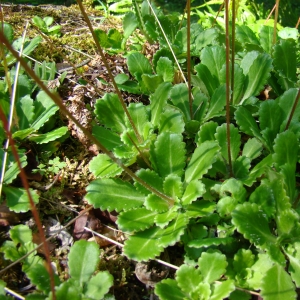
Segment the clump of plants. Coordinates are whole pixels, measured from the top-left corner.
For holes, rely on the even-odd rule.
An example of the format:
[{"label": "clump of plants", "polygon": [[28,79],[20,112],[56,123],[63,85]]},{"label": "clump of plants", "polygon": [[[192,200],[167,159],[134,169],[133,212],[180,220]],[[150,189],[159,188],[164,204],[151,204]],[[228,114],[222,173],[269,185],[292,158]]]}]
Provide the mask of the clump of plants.
[{"label": "clump of plants", "polygon": [[[231,14],[232,20],[230,31],[228,2],[225,6],[225,18],[217,21],[218,25],[191,23],[189,7],[184,23],[178,16],[164,15],[146,0],[140,5],[134,1],[135,15],[131,11],[125,16],[123,36],[114,29],[107,33],[92,28],[80,0],[79,5],[92,33],[102,59],[106,62],[101,46],[125,50],[128,39],[137,27],[144,32],[147,41],[160,43],[160,47],[151,61],[140,52],[132,51],[126,55],[130,75],[120,74],[114,78],[107,69],[116,93],[108,93],[96,101],[94,110],[96,121],[92,135],[84,129],[49,90],[44,90],[68,117],[102,150],[90,163],[89,168],[96,178],[87,187],[86,201],[95,208],[118,213],[117,226],[129,236],[124,244],[124,253],[128,258],[138,261],[146,261],[157,258],[167,247],[179,244],[184,248],[184,262],[177,270],[174,278],[165,279],[155,285],[155,293],[162,299],[251,299],[251,293],[259,294],[265,299],[296,299],[300,272],[300,230],[298,172],[299,166],[300,86],[298,30],[285,28],[277,32],[275,19],[273,27],[265,25],[255,29],[241,21],[235,24],[235,14],[239,7],[232,6]],[[145,103],[124,103],[120,90],[147,96]],[[58,300],[62,289],[78,290],[70,270],[71,279],[62,284],[53,282]],[[22,65],[41,88],[45,87],[23,62]],[[90,288],[79,285],[84,291]],[[76,245],[71,248],[74,254]],[[8,48],[6,40],[2,40]],[[86,264],[92,269],[91,263]]]}]

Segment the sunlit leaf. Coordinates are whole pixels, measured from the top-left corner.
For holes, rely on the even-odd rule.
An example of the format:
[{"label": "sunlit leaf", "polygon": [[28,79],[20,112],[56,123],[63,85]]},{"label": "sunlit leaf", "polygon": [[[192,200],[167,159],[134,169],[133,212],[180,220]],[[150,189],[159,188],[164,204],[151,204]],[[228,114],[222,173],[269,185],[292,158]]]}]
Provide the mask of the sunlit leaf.
[{"label": "sunlit leaf", "polygon": [[219,151],[219,147],[216,142],[210,141],[208,141],[203,143],[198,147],[197,147],[193,154],[185,172],[185,181],[188,183],[196,179],[201,179],[202,176],[206,173],[208,169],[210,169],[212,165],[215,160],[217,152]]},{"label": "sunlit leaf", "polygon": [[125,212],[121,212],[118,217],[117,222],[119,229],[126,232],[127,231],[132,231],[145,230],[145,229],[150,227],[154,222],[154,218],[157,214],[157,212],[155,211],[151,211],[145,208],[139,208],[131,210]]},{"label": "sunlit leaf", "polygon": [[275,264],[272,268],[267,271],[262,281],[261,294],[264,300],[279,300],[283,299],[288,300],[296,299],[297,295],[295,290],[295,286],[293,283],[291,278],[281,265]]},{"label": "sunlit leaf", "polygon": [[132,185],[119,179],[98,179],[91,182],[86,189],[87,193],[85,197],[87,201],[91,204],[96,208],[101,208],[102,210],[106,210],[110,211],[115,210],[117,211],[126,210],[139,207],[143,205],[145,198],[145,196],[137,191]]},{"label": "sunlit leaf", "polygon": [[98,245],[95,243],[89,242],[85,240],[81,240],[76,242],[75,242],[73,246],[71,247],[70,252],[68,256],[68,261],[70,276],[79,282],[80,286],[82,286],[90,280],[90,278],[95,271],[97,267],[99,260],[100,251]]}]

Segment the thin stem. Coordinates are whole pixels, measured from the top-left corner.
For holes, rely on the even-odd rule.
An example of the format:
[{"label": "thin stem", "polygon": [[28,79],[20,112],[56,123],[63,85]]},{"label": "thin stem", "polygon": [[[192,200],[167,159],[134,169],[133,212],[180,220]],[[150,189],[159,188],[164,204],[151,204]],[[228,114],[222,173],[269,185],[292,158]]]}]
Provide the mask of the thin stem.
[{"label": "thin stem", "polygon": [[235,0],[232,0],[232,33],[231,40],[232,38],[231,45],[231,103],[233,103],[234,89],[234,70],[235,52],[235,27],[236,15],[236,11]]},{"label": "thin stem", "polygon": [[297,29],[298,29],[300,22],[300,16],[295,27]]},{"label": "thin stem", "polygon": [[266,25],[268,21],[273,13],[276,7],[276,4],[275,4],[272,9],[267,18],[265,21],[264,25]]},{"label": "thin stem", "polygon": [[23,186],[26,191],[29,201],[32,213],[38,228],[39,234],[43,243],[45,255],[47,263],[48,271],[50,279],[50,283],[52,294],[52,298],[55,300],[56,298],[55,290],[54,273],[51,264],[50,255],[50,251],[48,246],[40,219],[36,208],[33,199],[32,195],[29,189],[29,185],[27,180],[26,175],[21,163],[12,135],[11,131],[9,129],[9,125],[4,113],[0,106],[0,118],[3,123],[9,142],[11,146],[11,149],[20,171],[20,176]]},{"label": "thin stem", "polygon": [[188,86],[189,104],[190,112],[190,116],[192,120],[193,118],[193,106],[192,108],[193,102],[191,84],[191,52],[190,48],[191,38],[191,0],[187,0],[187,6],[186,4],[187,14],[187,66]]},{"label": "thin stem", "polygon": [[213,28],[215,24],[216,24],[217,20],[217,19],[224,6],[224,1],[219,8],[219,9],[216,16],[212,25]]},{"label": "thin stem", "polygon": [[226,39],[226,116],[227,138],[227,145],[228,157],[229,169],[230,177],[234,176],[233,175],[232,166],[231,155],[230,134],[230,50],[229,29],[229,3],[228,5],[229,0],[225,0],[225,17]]},{"label": "thin stem", "polygon": [[160,29],[161,30],[164,37],[173,56],[177,66],[182,78],[187,86],[188,86],[187,80],[186,79],[180,66],[175,54],[169,41],[167,37],[159,20],[149,0],[147,0],[147,2],[155,18],[156,22],[157,22]]},{"label": "thin stem", "polygon": [[278,20],[279,4],[280,0],[276,0],[275,16],[274,21],[273,39],[273,45],[275,45],[277,36],[277,24]]},{"label": "thin stem", "polygon": [[122,107],[132,127],[139,142],[140,143],[142,143],[142,139],[133,121],[125,104],[123,98],[119,89],[115,81],[111,71],[104,54],[102,48],[94,31],[91,23],[88,17],[82,4],[81,0],[77,0],[77,2],[81,11],[82,15],[84,18],[89,28],[95,42],[100,55],[103,62],[106,68],[115,90],[117,94]]},{"label": "thin stem", "polygon": [[18,56],[18,54],[12,47],[1,31],[0,33],[0,42],[4,44],[8,49],[20,63],[21,65],[27,73],[39,86],[55,103],[60,109],[61,113],[62,113],[74,122],[74,123],[86,136],[88,138],[94,143],[98,146],[103,153],[107,154],[110,159],[117,164],[134,180],[159,197],[167,201],[170,207],[174,205],[174,199],[164,194],[151,186],[141,179],[133,172],[127,167],[117,158],[109,151],[88,131],[81,125],[78,121],[67,109],[62,102],[60,98],[57,94],[49,92],[49,90],[35,73],[31,69],[27,64],[22,58]]},{"label": "thin stem", "polygon": [[300,95],[300,89],[298,89],[298,91],[294,104],[292,109],[287,123],[285,129],[286,131],[289,127],[294,114],[299,101]]}]

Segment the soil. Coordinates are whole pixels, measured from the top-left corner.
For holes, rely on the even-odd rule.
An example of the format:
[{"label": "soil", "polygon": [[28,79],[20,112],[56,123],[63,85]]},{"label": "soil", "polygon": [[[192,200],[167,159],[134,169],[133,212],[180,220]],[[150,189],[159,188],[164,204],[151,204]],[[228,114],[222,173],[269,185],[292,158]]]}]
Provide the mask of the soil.
[{"label": "soil", "polygon": [[[96,100],[106,93],[114,91],[109,79],[107,71],[97,52],[87,27],[77,6],[73,5],[69,7],[46,5],[36,7],[28,5],[2,5],[4,21],[11,24],[14,28],[16,37],[22,36],[24,21],[30,21],[33,16],[53,16],[55,23],[61,25],[62,37],[50,37],[43,34],[30,24],[27,35],[30,39],[38,34],[43,36],[44,40],[33,53],[33,57],[39,61],[55,61],[57,69],[60,73],[67,72],[65,79],[60,83],[58,74],[56,79],[48,83],[48,87],[57,89],[64,104],[89,132],[95,122],[93,112]],[[27,179],[32,187],[40,191],[40,201],[38,206],[39,214],[46,232],[50,237],[52,228],[59,228],[75,218],[81,212],[89,207],[84,198],[86,186],[94,179],[88,168],[89,161],[99,153],[97,147],[89,142],[81,131],[70,121],[61,115],[57,122],[68,126],[70,134],[68,138],[56,144],[57,150],[51,158],[58,157],[67,164],[59,173],[55,174],[49,172],[42,176],[33,172],[42,158],[40,152],[31,144],[22,145],[27,149],[28,157],[31,161],[30,166],[26,168]],[[115,223],[117,214],[91,209],[88,214],[79,218],[57,236],[49,241],[52,258],[56,265],[58,273],[61,279],[67,279],[67,256],[72,240],[84,239],[95,240],[102,250],[99,270],[107,270],[114,276],[114,285],[110,292],[117,300],[134,299],[154,299],[153,287],[156,282],[164,278],[174,276],[174,271],[156,263],[146,264],[137,264],[123,256],[121,250],[115,245],[89,233],[82,227],[86,226],[121,243],[127,238],[119,232]],[[8,232],[11,226],[22,223],[31,227],[34,231],[36,227],[30,212],[23,214],[18,214],[8,211],[5,205],[0,205],[0,224],[1,228],[0,245],[8,238]],[[18,264],[0,276],[7,283],[7,287],[24,296],[35,290],[21,270],[22,265]],[[122,30],[121,19],[116,17],[104,18],[101,12],[89,7],[87,11],[94,27],[104,30],[115,28]],[[107,60],[114,76],[120,73],[129,74],[124,57],[116,53],[105,53]],[[180,258],[183,250],[178,246],[168,248],[168,259],[170,263],[178,265],[182,263]],[[139,96],[123,92],[122,96],[126,102],[137,101],[146,101]],[[153,56],[153,48],[145,43],[143,52],[148,56]],[[1,269],[10,264],[0,256],[0,263]],[[40,244],[40,239],[38,234],[34,234],[34,242]],[[20,185],[20,181],[16,180],[15,185]],[[43,256],[44,252],[40,250],[39,255]]]}]

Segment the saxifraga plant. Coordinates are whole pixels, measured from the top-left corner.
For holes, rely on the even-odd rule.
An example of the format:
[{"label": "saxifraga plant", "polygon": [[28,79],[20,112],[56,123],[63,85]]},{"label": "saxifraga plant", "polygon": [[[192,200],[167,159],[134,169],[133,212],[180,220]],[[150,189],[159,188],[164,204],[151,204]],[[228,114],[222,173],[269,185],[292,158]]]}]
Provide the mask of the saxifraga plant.
[{"label": "saxifraga plant", "polygon": [[[90,169],[98,179],[88,185],[86,198],[94,207],[119,212],[118,223],[120,229],[130,234],[125,243],[124,252],[128,257],[139,261],[152,259],[169,246],[180,242],[185,248],[185,262],[176,273],[175,280],[167,279],[156,285],[155,292],[162,299],[184,299],[225,299],[249,299],[248,294],[234,289],[238,287],[247,290],[260,290],[264,299],[296,299],[296,290],[300,284],[298,189],[296,183],[297,164],[299,160],[299,90],[295,60],[299,49],[294,40],[279,37],[276,45],[272,45],[273,30],[266,26],[262,28],[258,37],[245,25],[236,27],[237,51],[232,69],[233,91],[228,91],[230,86],[228,44],[223,46],[223,33],[219,28],[212,39],[200,49],[200,63],[194,67],[196,74],[192,75],[193,92],[192,116],[190,110],[188,87],[184,84],[173,84],[175,66],[169,57],[160,56],[154,69],[160,80],[153,91],[148,89],[150,104],[132,103],[125,109],[120,94],[107,94],[95,104],[95,114],[100,124],[93,129],[94,137],[82,129],[102,151],[90,164]],[[137,83],[141,85],[145,77],[152,78],[152,65],[141,53],[133,53],[128,56],[128,68]],[[261,102],[257,97],[267,83],[273,88],[275,97]],[[74,119],[59,102],[58,97],[45,90],[68,117]],[[25,69],[44,90],[43,84],[19,58]],[[133,180],[123,181],[120,176],[124,169]],[[0,40],[13,52],[2,35]],[[129,168],[132,164],[137,169],[135,173]],[[228,107],[229,92],[233,94]],[[228,27],[224,35],[229,40]],[[102,49],[95,39],[101,53]]]}]

